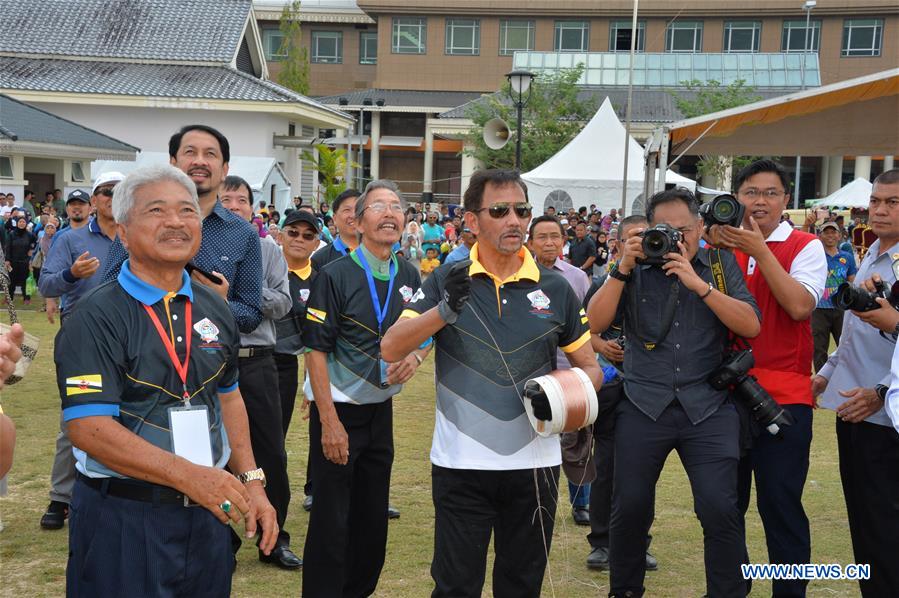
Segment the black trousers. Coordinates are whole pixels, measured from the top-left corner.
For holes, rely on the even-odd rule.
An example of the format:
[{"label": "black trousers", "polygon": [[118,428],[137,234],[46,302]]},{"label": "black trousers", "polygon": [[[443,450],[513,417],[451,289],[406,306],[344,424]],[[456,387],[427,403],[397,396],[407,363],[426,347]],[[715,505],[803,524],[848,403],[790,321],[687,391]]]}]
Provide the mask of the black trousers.
[{"label": "black trousers", "polygon": [[251,444],[257,467],[263,468],[267,480],[266,495],[276,511],[279,528],[278,546],[289,546],[291,535],[284,529],[290,498],[290,491],[287,470],[287,460],[282,423],[281,402],[278,387],[278,375],[273,356],[269,354],[263,356],[243,357],[239,358],[239,386],[247,411]]},{"label": "black trousers", "polygon": [[896,565],[896,558],[899,553],[899,435],[892,427],[864,422],[855,424],[844,422],[837,417],[836,425],[842,485],[846,504],[855,562],[871,564],[871,579],[859,581],[862,595],[866,598],[893,598],[899,595],[899,569]]},{"label": "black trousers", "polygon": [[[624,399],[623,384],[620,378],[603,386],[598,394],[599,412],[593,427],[594,441],[594,461],[596,472],[596,478],[590,487],[589,508],[591,532],[586,537],[592,549],[601,548],[608,549],[613,488],[614,456],[614,436],[617,404]],[[647,533],[647,550],[651,542],[652,535]],[[654,510],[654,488],[653,490],[653,512]]]},{"label": "black trousers", "polygon": [[278,377],[278,387],[280,396],[281,414],[281,419],[284,436],[286,437],[295,407],[296,397],[299,385],[298,375],[299,371],[299,356],[290,354],[283,354],[275,353],[274,358],[277,369]]},{"label": "black trousers", "polygon": [[[488,549],[492,534],[494,541],[493,595],[497,598],[539,597],[551,543],[558,491],[559,467],[504,471],[462,470],[445,468],[432,465],[432,493],[435,510],[435,544],[431,573],[436,585],[431,597],[480,597],[485,579]],[[539,491],[541,518],[535,517],[538,507],[536,495]]]},{"label": "black trousers", "polygon": [[21,288],[24,300],[29,300],[30,296],[27,292],[27,280],[30,270],[30,263],[27,261],[13,261],[11,264],[12,268],[9,274],[10,280],[10,285],[9,289],[11,297],[14,297],[16,288]]},{"label": "black trousers", "polygon": [[[784,405],[795,419],[795,423],[784,428],[777,438],[764,430],[755,440],[753,446],[740,461],[738,479],[739,508],[743,518],[748,508],[753,475],[755,479],[757,506],[764,528],[768,552],[768,562],[774,564],[798,564],[811,562],[809,522],[802,504],[802,495],[808,472],[810,446],[812,438],[812,408],[804,405]],[[804,596],[808,580],[773,580],[772,594],[777,597]],[[744,558],[751,560],[747,553]]]},{"label": "black trousers", "polygon": [[367,405],[335,403],[337,414],[348,436],[349,444],[349,462],[345,465],[338,465],[324,458],[321,442],[322,429],[316,404],[312,402],[310,421],[311,463],[314,477],[315,499],[310,515],[303,556],[304,564],[302,595],[308,598],[364,597],[374,594],[385,558],[388,525],[387,514],[389,485],[394,452],[392,426],[392,399],[382,403]]},{"label": "black trousers", "polygon": [[815,373],[823,366],[826,362],[828,357],[831,335],[833,337],[835,344],[839,345],[844,314],[843,310],[833,308],[829,309],[819,308],[813,311],[811,320],[814,348],[814,355],[813,360]]},{"label": "black trousers", "polygon": [[670,404],[654,422],[627,400],[619,402],[615,431],[614,483],[610,541],[610,577],[611,595],[621,596],[630,591],[633,596],[642,596],[644,591],[646,536],[652,522],[654,489],[670,450],[677,450],[691,484],[695,511],[703,528],[707,595],[711,598],[743,596],[747,592],[740,568],[744,555],[745,543],[737,502],[737,469],[739,457],[739,417],[734,405],[726,403],[699,424],[693,425],[678,402]]}]

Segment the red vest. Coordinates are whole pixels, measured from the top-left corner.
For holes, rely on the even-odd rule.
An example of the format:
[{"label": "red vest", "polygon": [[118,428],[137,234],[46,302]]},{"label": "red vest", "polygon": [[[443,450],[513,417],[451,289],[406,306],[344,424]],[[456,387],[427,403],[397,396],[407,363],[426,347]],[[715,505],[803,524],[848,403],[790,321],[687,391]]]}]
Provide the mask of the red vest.
[{"label": "red vest", "polygon": [[[756,266],[751,274],[747,274],[749,257],[739,251],[734,251],[736,258],[741,267],[748,290],[753,295],[762,314],[760,335],[749,341],[753,351],[756,367],[750,372],[778,403],[813,405],[810,380],[812,371],[813,345],[810,318],[797,322],[779,305],[764,277]],[[785,271],[789,273],[794,259],[816,236],[794,230],[785,241],[770,241],[766,244]]]}]

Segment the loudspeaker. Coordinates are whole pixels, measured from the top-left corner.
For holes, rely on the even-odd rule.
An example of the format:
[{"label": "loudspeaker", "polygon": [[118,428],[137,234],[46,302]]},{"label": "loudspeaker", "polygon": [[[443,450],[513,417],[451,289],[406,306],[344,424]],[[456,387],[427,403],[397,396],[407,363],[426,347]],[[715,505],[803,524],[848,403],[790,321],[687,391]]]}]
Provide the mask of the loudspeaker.
[{"label": "loudspeaker", "polygon": [[500,118],[494,118],[485,123],[483,133],[483,139],[485,143],[490,149],[497,150],[502,148],[508,143],[510,135],[510,130],[508,124]]}]

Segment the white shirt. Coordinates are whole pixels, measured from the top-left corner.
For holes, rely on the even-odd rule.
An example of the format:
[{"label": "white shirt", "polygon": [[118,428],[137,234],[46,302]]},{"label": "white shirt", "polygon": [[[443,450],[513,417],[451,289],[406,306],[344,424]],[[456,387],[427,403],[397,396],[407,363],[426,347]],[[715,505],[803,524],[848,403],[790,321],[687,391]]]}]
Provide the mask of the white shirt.
[{"label": "white shirt", "polygon": [[[789,274],[795,280],[803,284],[814,299],[816,304],[820,299],[825,288],[827,273],[827,261],[823,245],[819,239],[814,239],[805,246],[796,256],[791,265]],[[777,228],[767,237],[766,242],[785,242],[794,229],[788,222],[781,222]],[[750,256],[747,267],[747,275],[751,275],[754,271],[756,266],[756,260]]]},{"label": "white shirt", "polygon": [[892,357],[890,386],[887,394],[884,408],[895,429],[899,432],[899,342],[897,344]]}]

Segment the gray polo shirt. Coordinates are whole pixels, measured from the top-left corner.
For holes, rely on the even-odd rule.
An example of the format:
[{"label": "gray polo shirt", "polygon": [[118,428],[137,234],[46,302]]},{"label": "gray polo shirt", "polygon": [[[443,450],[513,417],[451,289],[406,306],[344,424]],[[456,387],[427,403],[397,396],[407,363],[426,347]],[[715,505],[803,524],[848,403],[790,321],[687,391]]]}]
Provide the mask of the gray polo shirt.
[{"label": "gray polo shirt", "polygon": [[[708,376],[719,367],[728,346],[729,330],[698,295],[688,290],[679,283],[674,317],[667,336],[660,340],[663,314],[674,276],[667,276],[660,267],[639,264],[621,296],[628,339],[625,349],[624,368],[628,373],[625,379],[625,389],[628,399],[647,416],[655,421],[673,400],[677,399],[693,424],[698,424],[716,411],[728,396],[728,391],[716,391],[707,381]],[[728,295],[750,305],[761,320],[760,312],[754,299],[747,289],[733,254],[728,251],[720,251]],[[713,282],[709,250],[701,247],[692,261],[696,273],[706,282]],[[636,335],[638,331],[643,338],[658,341],[654,349],[650,351]]]},{"label": "gray polo shirt", "polygon": [[281,249],[271,237],[260,238],[260,244],[263,272],[262,298],[261,307],[263,318],[259,326],[250,333],[240,333],[240,343],[242,347],[274,347],[276,340],[276,327],[275,322],[285,316],[291,310],[292,302],[289,289],[287,265]]}]

